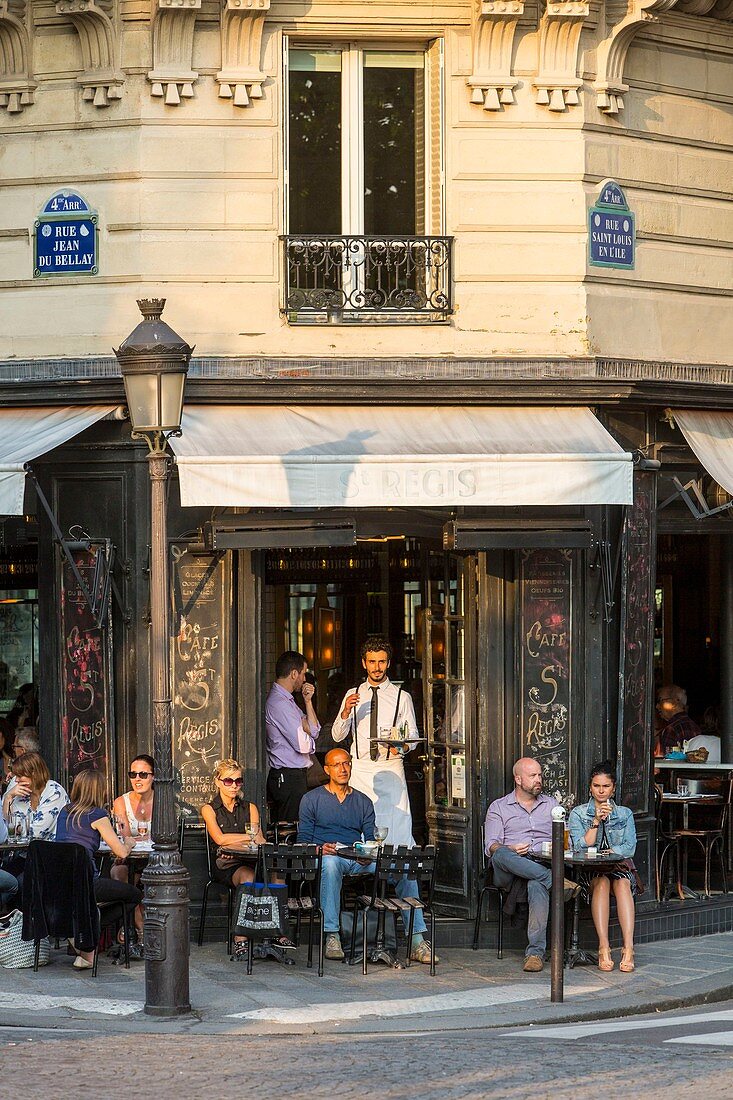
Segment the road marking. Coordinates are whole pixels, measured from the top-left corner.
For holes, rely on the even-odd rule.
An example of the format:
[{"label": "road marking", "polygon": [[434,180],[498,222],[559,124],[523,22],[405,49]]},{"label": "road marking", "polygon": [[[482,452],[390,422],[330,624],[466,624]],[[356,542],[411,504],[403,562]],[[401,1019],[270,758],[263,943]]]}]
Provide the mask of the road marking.
[{"label": "road marking", "polygon": [[686,1026],[692,1024],[733,1021],[733,1009],[723,1011],[661,1019],[611,1019],[607,1021],[578,1025],[538,1026],[528,1030],[515,1031],[503,1034],[501,1038],[531,1037],[543,1039],[547,1038],[572,1040],[625,1031],[642,1030]]},{"label": "road marking", "polygon": [[666,1043],[692,1045],[717,1046],[733,1046],[733,1032],[728,1031],[716,1033],[714,1032],[710,1033],[671,1038],[664,1041]]},{"label": "road marking", "polygon": [[[547,991],[536,986],[518,989],[516,985],[484,987],[459,992],[439,994],[430,996],[387,1000],[372,1000],[304,1005],[296,1008],[266,1008],[231,1014],[228,1018],[297,1024],[344,1020],[352,1021],[367,1016],[392,1017],[467,1009],[478,1009],[533,1000],[546,999]],[[584,988],[582,992],[586,994],[589,990]]]},{"label": "road marking", "polygon": [[66,1008],[81,1012],[117,1016],[128,1016],[143,1010],[144,1002],[114,1000],[101,998],[66,996],[53,996],[40,994],[0,993],[0,1008],[12,1008],[22,1011],[32,1011],[56,1008]]}]

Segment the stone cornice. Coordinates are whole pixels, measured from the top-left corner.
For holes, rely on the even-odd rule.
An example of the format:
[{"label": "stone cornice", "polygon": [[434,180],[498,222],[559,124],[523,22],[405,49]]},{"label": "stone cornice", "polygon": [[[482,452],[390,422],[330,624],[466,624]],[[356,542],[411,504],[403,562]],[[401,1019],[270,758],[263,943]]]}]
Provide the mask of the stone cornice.
[{"label": "stone cornice", "polygon": [[517,24],[524,12],[524,0],[474,0],[472,12],[472,73],[466,82],[471,91],[471,102],[481,106],[485,111],[496,112],[515,102],[514,90],[519,80],[512,75],[512,56],[514,37]]},{"label": "stone cornice", "polygon": [[33,79],[32,68],[31,38],[29,31],[31,17],[28,0],[0,0],[0,109],[5,109],[10,114],[16,114],[33,103],[37,82]]},{"label": "stone cornice", "polygon": [[111,102],[121,99],[124,76],[118,65],[119,47],[117,27],[114,17],[113,0],[56,0],[55,7],[58,14],[68,16],[75,28],[80,42],[84,70],[77,79],[82,89],[82,99],[99,108],[108,107]]},{"label": "stone cornice", "polygon": [[193,86],[199,75],[193,68],[193,43],[196,18],[201,9],[202,0],[153,0],[154,5],[153,20],[153,68],[148,74],[152,96],[163,99],[167,106],[178,106],[182,99],[193,98],[194,94]]},{"label": "stone cornice", "polygon": [[261,66],[261,43],[266,15],[270,7],[270,0],[224,0],[221,15],[221,33],[222,67],[215,77],[219,84],[219,97],[232,100],[234,106],[247,107],[253,99],[262,98],[262,85],[265,79]]},{"label": "stone cornice", "polygon": [[579,90],[583,86],[578,71],[578,59],[581,31],[590,11],[589,0],[548,0],[539,25],[539,72],[533,83],[536,93],[536,102],[554,112],[560,112],[579,103]]}]

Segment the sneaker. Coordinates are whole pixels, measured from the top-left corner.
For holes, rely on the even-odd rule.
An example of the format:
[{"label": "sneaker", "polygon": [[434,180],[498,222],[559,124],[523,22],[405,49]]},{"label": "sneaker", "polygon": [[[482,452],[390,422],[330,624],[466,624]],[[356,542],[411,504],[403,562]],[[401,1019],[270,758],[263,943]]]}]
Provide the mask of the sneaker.
[{"label": "sneaker", "polygon": [[[424,964],[430,965],[431,961],[431,944],[422,938],[419,942],[413,943],[413,947],[410,956],[410,960]],[[436,954],[434,958],[435,964],[440,961],[439,956]]]},{"label": "sneaker", "polygon": [[288,937],[284,935],[273,941],[275,946],[279,947],[282,950],[296,950],[296,944]]},{"label": "sneaker", "polygon": [[564,901],[566,904],[575,898],[579,893],[581,888],[579,884],[566,878],[564,880]]},{"label": "sneaker", "polygon": [[333,960],[343,960],[345,956],[338,933],[327,933],[325,943],[325,958]]},{"label": "sneaker", "polygon": [[526,957],[523,968],[524,972],[534,973],[542,971],[544,966],[544,960],[540,957],[536,955],[530,955]]}]

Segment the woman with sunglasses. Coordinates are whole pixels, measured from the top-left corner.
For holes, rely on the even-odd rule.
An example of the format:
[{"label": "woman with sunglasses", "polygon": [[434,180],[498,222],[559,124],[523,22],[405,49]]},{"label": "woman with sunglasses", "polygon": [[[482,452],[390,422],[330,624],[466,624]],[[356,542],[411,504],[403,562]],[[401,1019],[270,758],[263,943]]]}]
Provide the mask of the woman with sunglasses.
[{"label": "woman with sunglasses", "polygon": [[115,799],[112,809],[114,815],[117,819],[119,832],[122,837],[139,837],[144,840],[150,834],[154,796],[154,759],[148,755],[142,754],[135,757],[128,772],[132,789]]},{"label": "woman with sunglasses", "polygon": [[[256,844],[263,844],[267,841],[261,831],[259,813],[255,805],[242,797],[243,780],[241,767],[235,759],[224,759],[218,763],[213,774],[213,786],[216,793],[209,803],[203,805],[200,812],[206,827],[210,853],[211,876],[213,880],[227,886],[234,886],[254,880],[255,862],[243,863],[237,856],[220,853],[222,846],[242,844],[244,834]],[[234,948],[234,959],[246,959],[246,937],[235,937]]]},{"label": "woman with sunglasses", "polygon": [[[154,795],[154,760],[150,755],[140,754],[133,759],[128,774],[132,789],[115,799],[112,806],[112,812],[115,819],[117,832],[121,839],[146,840],[150,837]],[[142,935],[144,920],[142,906],[138,905],[135,912],[135,922],[136,942],[130,943],[130,958],[141,959],[145,956]],[[116,860],[110,870],[110,877],[118,882],[139,881],[139,873],[131,876],[127,859],[120,858]]]}]

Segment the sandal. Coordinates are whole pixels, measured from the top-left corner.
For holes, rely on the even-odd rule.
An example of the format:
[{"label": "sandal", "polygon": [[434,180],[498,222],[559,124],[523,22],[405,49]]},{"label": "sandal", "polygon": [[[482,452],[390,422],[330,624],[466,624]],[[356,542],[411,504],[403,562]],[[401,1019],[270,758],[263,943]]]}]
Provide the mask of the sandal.
[{"label": "sandal", "polygon": [[621,972],[630,973],[635,970],[634,949],[630,948],[631,949],[623,949],[621,962],[619,968]]},{"label": "sandal", "polygon": [[598,956],[598,969],[605,972],[611,972],[614,968],[614,962],[612,957],[610,948],[603,948],[599,947]]}]

